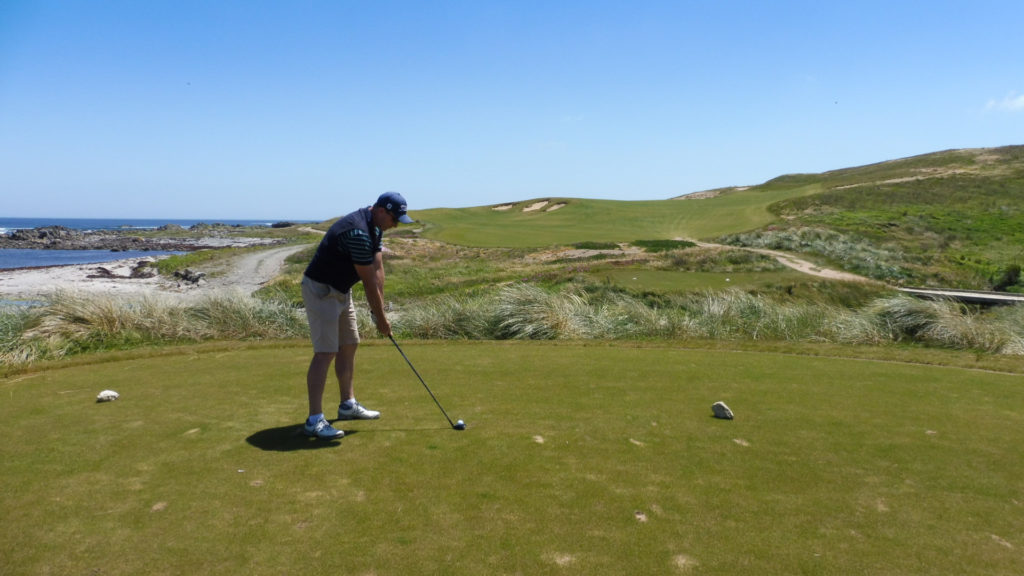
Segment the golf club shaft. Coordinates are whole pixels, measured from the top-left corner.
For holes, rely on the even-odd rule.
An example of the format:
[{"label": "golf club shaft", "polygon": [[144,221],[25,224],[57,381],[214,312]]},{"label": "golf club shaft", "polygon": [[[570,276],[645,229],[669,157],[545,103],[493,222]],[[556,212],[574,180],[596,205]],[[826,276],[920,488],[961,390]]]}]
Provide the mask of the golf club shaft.
[{"label": "golf club shaft", "polygon": [[393,336],[389,334],[389,338],[400,353],[426,390],[447,420],[450,426],[455,427],[455,425],[450,418],[442,406],[406,355],[404,353]]}]

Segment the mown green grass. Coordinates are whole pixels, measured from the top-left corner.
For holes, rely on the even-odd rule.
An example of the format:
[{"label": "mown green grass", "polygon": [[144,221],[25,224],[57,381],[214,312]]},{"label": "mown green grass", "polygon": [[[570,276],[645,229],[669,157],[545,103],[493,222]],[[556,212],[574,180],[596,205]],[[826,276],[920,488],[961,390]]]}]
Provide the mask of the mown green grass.
[{"label": "mown green grass", "polygon": [[[402,346],[453,418],[466,419],[468,431],[453,431],[390,343],[367,343],[360,352],[356,386],[361,401],[384,412],[382,420],[344,424],[350,435],[339,442],[308,441],[295,433],[305,411],[304,373],[309,354],[306,344],[221,345],[105,356],[0,380],[0,416],[9,431],[0,450],[4,483],[0,548],[4,574],[290,574],[333,571],[367,574],[1020,574],[1024,569],[1020,546],[1024,461],[1015,457],[1024,438],[1024,375],[961,368],[759,351],[684,348],[678,343],[643,347],[532,343],[409,343]],[[712,419],[710,404],[728,402],[737,420]],[[105,387],[122,393],[114,403],[95,404],[94,396]],[[963,355],[921,354],[969,363]],[[844,350],[801,346],[806,353]]]},{"label": "mown green grass", "polygon": [[781,188],[762,192],[751,190],[731,192],[708,200],[619,201],[582,199],[550,199],[550,205],[565,203],[564,207],[548,212],[543,209],[524,212],[534,201],[520,202],[507,210],[495,210],[491,207],[418,210],[410,215],[425,224],[423,236],[449,243],[472,246],[525,248],[585,242],[629,242],[639,239],[704,238],[745,231],[764,226],[777,218],[766,209],[771,202],[815,192],[819,188],[811,187]]}]

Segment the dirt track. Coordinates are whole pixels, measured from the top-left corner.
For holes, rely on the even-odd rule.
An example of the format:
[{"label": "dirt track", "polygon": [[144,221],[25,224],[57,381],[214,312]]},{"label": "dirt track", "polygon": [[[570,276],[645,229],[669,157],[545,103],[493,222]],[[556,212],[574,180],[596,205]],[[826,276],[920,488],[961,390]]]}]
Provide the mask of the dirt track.
[{"label": "dirt track", "polygon": [[[782,264],[799,272],[814,276],[833,280],[867,282],[876,282],[870,278],[846,272],[821,267],[813,263],[783,252],[767,249],[732,246],[689,240],[697,245],[704,248],[745,250],[763,254],[773,257]],[[616,250],[589,250],[575,249],[547,250],[532,254],[528,258],[535,261],[547,261],[559,258],[586,258],[597,254],[620,255],[634,255],[641,254],[643,250],[633,247],[621,246]],[[676,240],[685,240],[680,237]]]},{"label": "dirt track", "polygon": [[[0,299],[32,300],[57,290],[68,290],[77,292],[122,295],[158,294],[173,297],[194,297],[218,291],[237,291],[250,294],[279,274],[287,257],[306,246],[299,245],[273,248],[249,253],[226,261],[216,268],[202,268],[197,271],[206,273],[204,280],[196,285],[162,277],[142,278],[130,278],[132,270],[139,262],[153,258],[138,258],[91,264],[60,266],[32,269],[0,270]],[[100,268],[107,270],[107,275],[97,275]]]},{"label": "dirt track", "polygon": [[264,250],[244,255],[230,261],[218,275],[208,278],[207,283],[207,288],[224,289],[232,289],[242,291],[248,294],[257,290],[278,275],[283,268],[285,259],[289,256],[305,248],[302,244]]},{"label": "dirt track", "polygon": [[833,280],[868,282],[876,282],[866,277],[846,272],[823,268],[810,262],[786,253],[769,249],[753,248],[730,246],[700,242],[694,242],[699,246],[703,247],[741,249],[771,256],[783,265],[806,274]]}]

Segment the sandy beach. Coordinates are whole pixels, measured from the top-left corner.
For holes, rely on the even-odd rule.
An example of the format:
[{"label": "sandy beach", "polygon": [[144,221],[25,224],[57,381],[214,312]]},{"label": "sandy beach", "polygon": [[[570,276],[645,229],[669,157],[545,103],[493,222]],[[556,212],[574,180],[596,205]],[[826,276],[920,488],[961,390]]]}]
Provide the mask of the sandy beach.
[{"label": "sandy beach", "polygon": [[17,301],[33,301],[56,291],[139,296],[146,295],[166,295],[170,297],[194,297],[220,290],[238,291],[250,294],[279,274],[288,255],[301,250],[303,245],[270,248],[235,258],[226,265],[215,269],[198,271],[206,273],[206,277],[198,284],[157,276],[150,278],[131,278],[131,271],[141,262],[158,260],[153,257],[125,259],[100,263],[6,270],[0,270],[0,300]]}]

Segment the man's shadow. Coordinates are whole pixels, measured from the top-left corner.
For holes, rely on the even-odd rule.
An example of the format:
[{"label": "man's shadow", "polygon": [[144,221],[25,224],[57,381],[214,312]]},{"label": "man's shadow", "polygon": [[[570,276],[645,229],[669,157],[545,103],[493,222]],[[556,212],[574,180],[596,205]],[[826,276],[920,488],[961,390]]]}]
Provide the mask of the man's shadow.
[{"label": "man's shadow", "polygon": [[[324,440],[308,436],[303,432],[303,424],[300,423],[258,431],[245,439],[251,445],[265,451],[275,451],[286,452],[300,450],[320,449],[341,446],[341,439]],[[357,430],[344,430],[346,437],[356,434]]]}]

